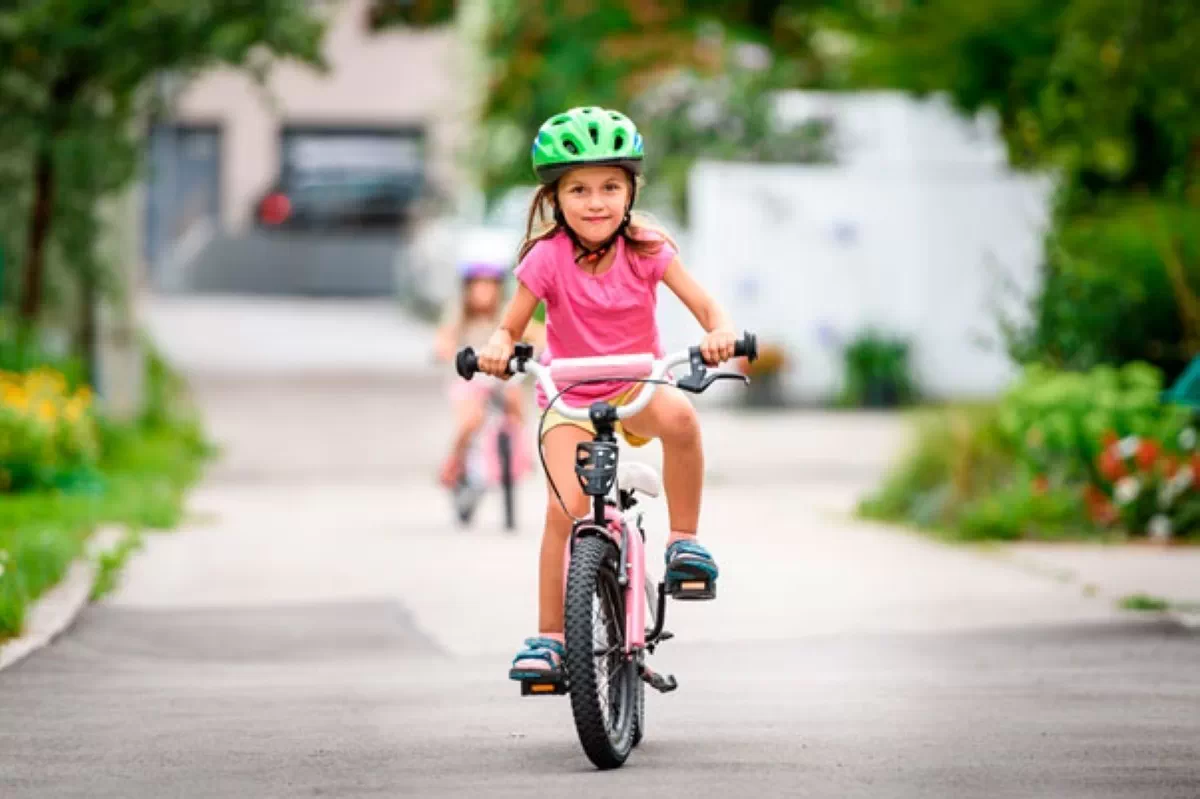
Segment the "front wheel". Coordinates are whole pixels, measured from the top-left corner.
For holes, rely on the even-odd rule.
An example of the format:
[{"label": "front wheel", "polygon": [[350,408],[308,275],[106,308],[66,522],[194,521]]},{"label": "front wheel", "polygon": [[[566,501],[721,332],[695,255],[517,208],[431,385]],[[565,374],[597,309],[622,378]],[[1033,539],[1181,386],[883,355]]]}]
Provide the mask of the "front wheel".
[{"label": "front wheel", "polygon": [[624,654],[625,611],[623,590],[618,583],[617,549],[608,538],[597,535],[575,538],[566,584],[565,613],[566,665],[570,681],[570,696],[576,728],[582,746],[590,761],[601,770],[622,766],[633,746],[636,733],[637,691],[640,681],[636,663]]},{"label": "front wheel", "polygon": [[497,453],[500,463],[500,484],[503,498],[505,530],[511,531],[515,529],[515,503],[512,444],[511,436],[505,429],[498,434]]}]

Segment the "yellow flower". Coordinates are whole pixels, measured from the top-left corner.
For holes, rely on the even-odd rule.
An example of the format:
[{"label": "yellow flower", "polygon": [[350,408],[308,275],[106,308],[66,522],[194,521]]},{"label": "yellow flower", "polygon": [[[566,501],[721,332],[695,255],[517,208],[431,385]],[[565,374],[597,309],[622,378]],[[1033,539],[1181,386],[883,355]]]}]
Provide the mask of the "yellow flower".
[{"label": "yellow flower", "polygon": [[3,403],[23,412],[28,408],[28,396],[24,389],[18,386],[7,385],[2,388],[2,395]]},{"label": "yellow flower", "polygon": [[74,423],[80,420],[87,408],[87,402],[77,394],[76,396],[67,401],[64,410],[64,414],[69,422]]},{"label": "yellow flower", "polygon": [[83,385],[76,390],[75,399],[80,400],[85,407],[89,406],[92,401],[92,392],[89,386]]},{"label": "yellow flower", "polygon": [[37,415],[40,420],[49,424],[56,422],[58,417],[58,410],[55,404],[51,400],[45,399],[38,405]]}]

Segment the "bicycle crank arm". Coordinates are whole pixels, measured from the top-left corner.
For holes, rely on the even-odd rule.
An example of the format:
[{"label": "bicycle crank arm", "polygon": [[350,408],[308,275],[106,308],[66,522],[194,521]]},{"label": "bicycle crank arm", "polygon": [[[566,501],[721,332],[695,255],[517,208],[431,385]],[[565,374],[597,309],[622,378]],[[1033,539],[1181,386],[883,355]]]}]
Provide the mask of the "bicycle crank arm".
[{"label": "bicycle crank arm", "polygon": [[675,690],[679,687],[676,678],[672,675],[662,675],[654,671],[647,667],[643,667],[642,674],[642,679],[652,687],[662,693],[667,693]]}]

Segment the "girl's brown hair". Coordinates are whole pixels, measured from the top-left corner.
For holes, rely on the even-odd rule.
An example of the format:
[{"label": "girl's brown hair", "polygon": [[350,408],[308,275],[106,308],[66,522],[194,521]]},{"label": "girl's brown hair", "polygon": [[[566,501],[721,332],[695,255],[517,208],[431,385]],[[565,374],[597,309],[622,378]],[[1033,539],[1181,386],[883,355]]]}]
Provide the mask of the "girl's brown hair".
[{"label": "girl's brown hair", "polygon": [[[538,242],[549,238],[566,229],[566,223],[558,209],[557,192],[561,178],[551,183],[541,185],[532,199],[524,239],[518,251],[518,262],[522,261]],[[638,183],[628,171],[623,170],[629,179],[630,197],[627,209],[628,222],[622,225],[619,235],[636,254],[645,256],[657,254],[665,241],[678,251],[676,243],[663,227],[646,214],[631,211],[637,196]],[[656,235],[646,236],[647,231]]]}]

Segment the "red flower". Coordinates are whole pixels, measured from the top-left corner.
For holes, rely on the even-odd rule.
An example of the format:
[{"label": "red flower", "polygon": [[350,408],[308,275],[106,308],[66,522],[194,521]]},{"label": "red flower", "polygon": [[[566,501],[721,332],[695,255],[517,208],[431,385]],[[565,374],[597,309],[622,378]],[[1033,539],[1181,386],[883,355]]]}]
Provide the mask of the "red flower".
[{"label": "red flower", "polygon": [[1104,432],[1101,437],[1101,442],[1104,448],[1107,449],[1115,445],[1120,440],[1116,432],[1110,429]]},{"label": "red flower", "polygon": [[1139,444],[1135,457],[1138,467],[1146,472],[1151,469],[1158,457],[1160,449],[1158,443],[1150,439],[1143,438]]},{"label": "red flower", "polygon": [[1124,464],[1121,459],[1116,456],[1110,448],[1106,448],[1098,458],[1098,469],[1103,477],[1110,482],[1115,482],[1126,475],[1127,471]]},{"label": "red flower", "polygon": [[1032,479],[1031,487],[1034,494],[1041,495],[1046,494],[1049,489],[1049,479],[1044,475],[1037,475]]}]

